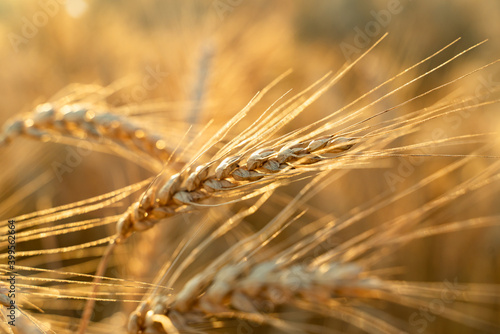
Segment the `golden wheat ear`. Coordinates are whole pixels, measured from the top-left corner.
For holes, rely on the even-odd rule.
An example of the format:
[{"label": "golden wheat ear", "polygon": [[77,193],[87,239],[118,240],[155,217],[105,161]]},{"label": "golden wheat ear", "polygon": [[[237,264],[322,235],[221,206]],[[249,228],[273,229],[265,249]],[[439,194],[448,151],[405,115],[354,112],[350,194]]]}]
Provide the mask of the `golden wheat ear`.
[{"label": "golden wheat ear", "polygon": [[[336,83],[386,37],[387,32],[372,46],[353,62],[344,66],[335,76],[326,75],[311,86],[271,112],[268,108],[252,125],[220,147],[208,162],[196,165],[197,160],[223,141],[233,127],[243,120],[265,93],[289,73],[288,71],[274,81],[258,94],[239,112],[213,135],[188,164],[179,173],[169,176],[160,173],[137,202],[132,205],[117,224],[118,241],[126,240],[134,231],[143,231],[149,229],[160,220],[201,207],[201,200],[213,198],[228,198],[236,196],[241,197],[237,201],[259,195],[266,190],[266,185],[279,182],[284,179],[308,171],[306,167],[329,159],[320,154],[340,154],[350,149],[356,142],[351,138],[344,138],[335,134],[313,137],[305,136],[302,141],[300,136],[293,132],[274,140],[273,145],[271,139],[276,132],[290,122]],[[313,91],[307,98],[301,99],[309,91]],[[260,190],[251,189],[260,186]],[[235,201],[224,201],[229,204]],[[311,88],[318,87],[316,91]]]},{"label": "golden wheat ear", "polygon": [[[98,105],[92,105],[87,103],[58,106],[50,102],[36,107],[34,111],[8,121],[4,127],[0,139],[0,146],[6,146],[15,139],[22,136],[42,141],[60,141],[83,140],[100,146],[113,145],[122,152],[126,150],[159,162],[166,162],[171,156],[171,150],[167,147],[167,143],[162,136],[152,133],[147,129],[133,122],[123,115],[116,114],[108,109]],[[90,150],[98,148],[91,145],[87,145]]]},{"label": "golden wheat ear", "polygon": [[[418,115],[402,120],[387,121],[391,124],[382,129],[360,128],[362,124],[475,73],[495,64],[500,60],[492,62],[446,83],[431,89],[396,106],[386,109],[371,116],[357,120],[368,107],[372,107],[405,87],[418,81],[486,42],[481,42],[469,47],[429,70],[386,94],[338,120],[333,119],[346,109],[346,106],[318,121],[277,138],[273,137],[278,130],[290,122],[334,84],[381,41],[385,38],[386,34],[352,64],[347,65],[331,78],[328,74],[310,87],[271,111],[267,109],[251,126],[230,140],[217,151],[209,161],[203,164],[195,165],[197,159],[224,138],[232,127],[243,119],[261,97],[259,94],[212,137],[189,164],[178,173],[170,176],[160,173],[137,202],[132,205],[117,224],[118,240],[123,241],[136,231],[143,231],[151,228],[160,220],[197,209],[219,204],[203,203],[213,198],[222,199],[221,203],[229,203],[259,195],[265,190],[267,185],[276,184],[304,172],[323,170],[332,157],[326,158],[323,154],[338,154],[339,160],[344,162],[342,155],[365,138],[374,137],[375,141],[367,142],[364,149],[378,141],[379,146],[384,140],[388,143],[400,136],[407,134],[420,124],[435,118],[440,109],[435,110],[426,117]],[[444,47],[361,96],[347,106],[353,105],[414,68],[433,58],[460,40],[457,39]],[[356,152],[361,160],[390,153],[386,150],[384,154],[369,152]],[[323,135],[333,128],[348,124],[349,120],[356,122],[342,128],[337,134]],[[318,85],[317,90],[308,97],[303,97],[307,92]],[[384,131],[397,133],[390,135],[388,140],[383,138]],[[355,138],[343,137],[344,132],[350,135],[364,134]],[[280,77],[263,91],[266,91],[282,78]],[[461,111],[457,108],[444,114]],[[484,105],[497,102],[498,101],[487,101]],[[403,126],[399,132],[394,129]],[[409,147],[402,147],[402,151]]]},{"label": "golden wheat ear", "polygon": [[195,208],[201,206],[200,201],[218,197],[225,198],[222,203],[232,202],[228,199],[239,197],[240,200],[259,195],[268,185],[301,173],[307,170],[302,168],[332,159],[321,155],[328,154],[340,154],[349,150],[354,144],[354,139],[338,137],[332,135],[298,143],[292,143],[276,149],[271,148],[258,150],[248,155],[245,160],[243,156],[234,156],[226,158],[218,163],[212,162],[199,166],[192,172],[186,175],[182,173],[176,174],[162,184],[152,186],[144,195],[140,201],[133,205],[117,224],[117,231],[120,241],[124,240],[135,231],[143,231],[150,228],[160,220],[185,212],[191,211]]}]

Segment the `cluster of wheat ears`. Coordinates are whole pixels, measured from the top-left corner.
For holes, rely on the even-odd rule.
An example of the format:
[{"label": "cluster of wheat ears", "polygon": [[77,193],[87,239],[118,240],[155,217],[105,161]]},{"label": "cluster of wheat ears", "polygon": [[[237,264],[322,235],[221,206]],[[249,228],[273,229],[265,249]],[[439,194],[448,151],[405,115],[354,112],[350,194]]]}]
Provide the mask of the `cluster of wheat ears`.
[{"label": "cluster of wheat ears", "polygon": [[[2,228],[12,219],[16,222],[17,317],[15,327],[9,326],[7,315],[7,284],[2,283],[2,331],[9,333],[117,332],[144,333],[332,333],[349,332],[384,333],[423,332],[440,318],[473,332],[499,332],[500,288],[495,282],[473,283],[450,277],[448,281],[426,282],[395,278],[406,269],[394,267],[388,259],[416,240],[460,231],[500,226],[499,216],[466,217],[439,224],[432,223],[432,214],[477,191],[499,181],[499,159],[488,152],[492,134],[474,133],[407,144],[400,139],[415,133],[432,120],[499,102],[489,95],[483,100],[473,96],[451,99],[405,113],[393,113],[411,102],[459,82],[478,72],[490,69],[497,61],[485,65],[390,108],[381,107],[392,95],[443,67],[481,44],[475,45],[385,93],[389,83],[406,78],[411,71],[433,59],[457,40],[379,85],[342,108],[306,126],[290,130],[290,123],[365,58],[378,43],[334,74],[328,74],[303,91],[291,97],[288,91],[270,106],[262,108],[260,99],[291,73],[285,73],[256,95],[244,108],[222,126],[209,122],[185,133],[177,143],[169,137],[169,132],[156,132],[121,110],[102,102],[115,88],[77,86],[66,94],[8,122],[1,133],[0,148],[7,151],[19,137],[76,145],[86,140],[94,150],[111,152],[144,167],[156,176],[139,183],[89,199],[2,220]],[[405,189],[385,193],[338,216],[312,206],[315,196],[327,194],[340,178],[355,169],[386,168],[391,158],[425,157],[430,160],[447,158],[449,162]],[[398,205],[398,201],[438,183],[440,179],[479,159],[487,162],[487,167],[447,188],[442,194],[374,226],[369,224],[370,217],[383,209]],[[155,278],[131,279],[117,270],[134,256],[135,248],[150,249],[149,270],[155,271]],[[479,148],[462,153],[438,153],[437,148],[479,144]],[[66,238],[63,247],[37,249],[47,237]],[[43,266],[55,254],[60,258],[60,268]],[[1,235],[2,259],[7,259],[7,234]],[[78,219],[92,212],[103,212],[100,218]],[[110,209],[128,207],[122,214],[109,215]],[[2,276],[9,278],[9,267],[1,263]],[[130,240],[140,234],[149,236],[130,245]],[[115,224],[115,234],[103,228]],[[432,153],[417,153],[431,146]],[[282,193],[282,187],[294,190]]]}]

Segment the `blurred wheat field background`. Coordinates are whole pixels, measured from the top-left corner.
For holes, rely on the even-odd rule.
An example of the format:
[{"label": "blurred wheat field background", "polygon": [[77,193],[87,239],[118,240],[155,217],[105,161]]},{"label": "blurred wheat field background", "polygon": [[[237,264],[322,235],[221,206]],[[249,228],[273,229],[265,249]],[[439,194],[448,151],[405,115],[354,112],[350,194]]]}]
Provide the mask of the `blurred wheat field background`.
[{"label": "blurred wheat field background", "polygon": [[[27,0],[0,2],[1,81],[0,123],[5,125],[2,135],[22,125],[20,136],[1,142],[0,213],[2,221],[2,331],[8,333],[68,333],[78,331],[87,299],[96,299],[87,333],[492,333],[500,332],[500,286],[499,113],[500,64],[492,64],[500,55],[500,4],[495,1],[257,1],[233,0],[191,1]],[[10,219],[16,219],[17,327],[8,326],[7,226]],[[86,109],[110,126],[80,129],[82,121],[32,122],[37,106],[48,102],[65,113]],[[273,148],[272,159],[291,141],[306,142],[274,171],[262,165],[251,169],[248,159],[258,149]],[[121,218],[124,241],[115,247],[99,284],[93,277]],[[236,179],[234,166],[222,177],[213,176],[224,158],[243,154],[238,167],[261,179]],[[190,191],[187,179],[196,167],[215,160],[204,178]],[[161,204],[159,189],[178,172],[185,182],[167,189],[170,197]],[[217,132],[254,100],[248,112],[217,138]],[[286,103],[292,105],[271,119],[258,118]],[[179,194],[196,194],[206,197],[180,203]],[[233,189],[207,191],[207,181]],[[449,59],[485,40],[489,40],[446,64]],[[407,72],[397,75],[442,49],[440,53]],[[327,82],[354,63],[335,84]],[[326,140],[323,147],[311,149],[313,140]],[[154,193],[155,201],[141,194],[150,188]],[[49,132],[26,133],[47,126]],[[214,145],[199,154],[212,137]],[[346,137],[353,146],[334,141]],[[63,109],[76,102],[84,107]],[[306,90],[296,101],[292,96]],[[250,131],[263,131],[252,138]]]}]

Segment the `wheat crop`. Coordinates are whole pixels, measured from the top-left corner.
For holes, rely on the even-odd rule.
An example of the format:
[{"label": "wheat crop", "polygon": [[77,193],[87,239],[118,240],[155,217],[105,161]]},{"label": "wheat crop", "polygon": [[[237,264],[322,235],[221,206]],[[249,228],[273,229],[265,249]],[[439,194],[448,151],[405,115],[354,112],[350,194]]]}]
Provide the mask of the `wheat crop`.
[{"label": "wheat crop", "polygon": [[[499,197],[500,165],[498,149],[498,64],[496,34],[486,29],[476,35],[444,31],[436,42],[425,44],[420,32],[437,28],[395,29],[409,19],[440,10],[431,4],[400,3],[399,7],[375,0],[355,8],[348,1],[290,5],[283,1],[250,3],[218,0],[194,2],[126,4],[117,15],[116,4],[87,1],[47,2],[26,18],[15,40],[15,26],[0,16],[0,24],[20,62],[44,59],[46,68],[60,68],[62,74],[49,76],[42,69],[33,72],[34,93],[5,98],[0,137],[1,174],[0,223],[6,233],[1,235],[0,332],[12,333],[497,333],[500,329]],[[329,17],[339,13],[360,15],[353,31]],[[494,17],[494,12],[458,2],[450,7]],[[76,29],[75,22],[105,26],[98,34]],[[99,51],[72,52],[89,42]],[[43,27],[36,24],[42,12],[49,18]],[[22,5],[12,5],[7,10],[23,14]],[[8,80],[20,80],[21,65]],[[81,85],[65,82],[66,74]],[[460,27],[449,17],[446,23]],[[62,31],[74,32],[74,39]]]}]

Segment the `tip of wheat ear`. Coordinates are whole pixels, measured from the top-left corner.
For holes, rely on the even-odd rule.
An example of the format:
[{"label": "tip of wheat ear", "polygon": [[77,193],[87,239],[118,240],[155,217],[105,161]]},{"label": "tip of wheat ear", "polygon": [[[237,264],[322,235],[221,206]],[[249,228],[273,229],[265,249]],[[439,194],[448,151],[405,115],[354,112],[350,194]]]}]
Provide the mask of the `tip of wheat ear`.
[{"label": "tip of wheat ear", "polygon": [[185,172],[173,175],[167,181],[153,183],[142,195],[140,200],[132,205],[117,223],[117,229],[118,241],[122,241],[129,237],[134,231],[141,231],[149,229],[160,220],[174,215],[181,212],[188,207],[212,196],[212,194],[247,184],[253,183],[265,178],[272,178],[274,174],[283,173],[300,165],[310,165],[330,158],[320,156],[326,153],[342,153],[354,146],[354,139],[331,135],[305,141],[290,143],[277,148],[260,149],[245,156],[241,155],[227,157],[219,162],[213,161],[197,167],[192,173]]}]

